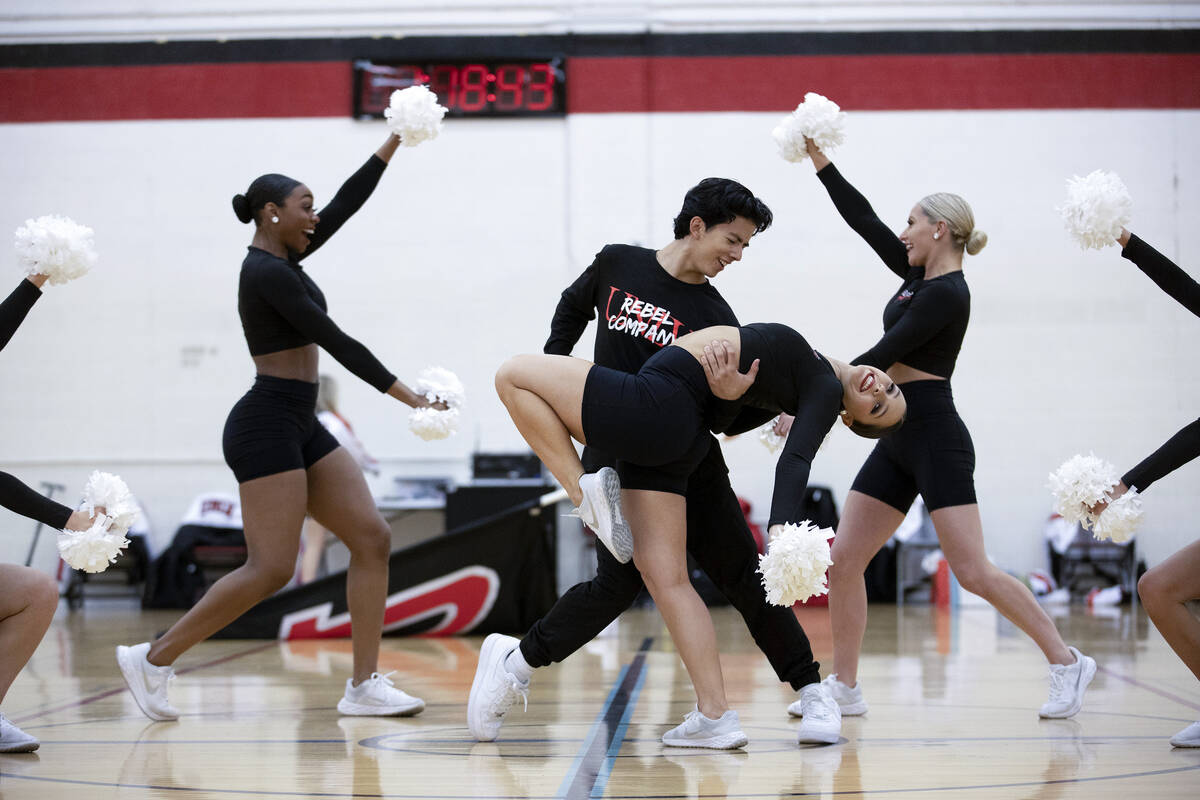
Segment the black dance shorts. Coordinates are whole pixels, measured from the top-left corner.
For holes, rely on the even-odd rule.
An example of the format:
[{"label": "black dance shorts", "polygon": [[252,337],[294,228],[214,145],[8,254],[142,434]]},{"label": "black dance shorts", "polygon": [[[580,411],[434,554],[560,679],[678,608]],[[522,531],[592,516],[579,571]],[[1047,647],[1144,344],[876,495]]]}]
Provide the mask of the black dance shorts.
[{"label": "black dance shorts", "polygon": [[338,441],[316,420],[315,411],[318,384],[257,374],[253,386],[234,406],[226,420],[222,442],[225,461],[233,471],[239,484],[253,479],[296,469],[306,469],[338,447]]},{"label": "black dance shorts", "polygon": [[588,445],[610,454],[617,459],[616,467],[623,488],[670,492],[685,495],[689,476],[708,452],[711,442],[704,424],[704,410],[711,398],[702,365],[682,347],[666,346],[648,360],[636,375],[594,365],[586,377],[582,408],[582,426]]},{"label": "black dance shorts", "polygon": [[858,473],[851,488],[885,503],[906,513],[919,492],[930,511],[945,507],[977,503],[974,484],[975,453],[970,435],[954,405],[950,383],[945,380],[921,380],[901,384],[907,403],[907,418],[902,428],[879,441]]}]

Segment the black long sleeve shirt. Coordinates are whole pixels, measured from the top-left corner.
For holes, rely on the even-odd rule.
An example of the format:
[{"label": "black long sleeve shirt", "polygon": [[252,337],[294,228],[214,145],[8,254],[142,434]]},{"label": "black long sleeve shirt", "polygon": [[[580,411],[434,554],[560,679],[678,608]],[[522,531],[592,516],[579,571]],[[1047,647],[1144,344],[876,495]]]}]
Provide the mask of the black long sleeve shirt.
[{"label": "black long sleeve shirt", "polygon": [[316,343],[354,374],[380,391],[386,391],[397,379],[364,345],[341,330],[328,315],[325,297],[314,281],[302,269],[300,262],[319,248],[359,209],[374,190],[387,163],[373,154],[364,165],[348,179],[328,205],[319,212],[320,218],[306,251],[302,254],[290,253],[286,260],[251,246],[242,265],[239,286],[238,307],[245,336],[251,355],[257,356]]},{"label": "black long sleeve shirt", "polygon": [[[1195,315],[1200,316],[1200,285],[1178,266],[1136,236],[1132,234],[1121,255],[1133,262],[1157,285]],[[1157,450],[1125,474],[1121,479],[1125,485],[1143,492],[1154,482],[1200,455],[1200,418],[1182,429]]]},{"label": "black long sleeve shirt", "polygon": [[769,524],[797,523],[802,520],[804,498],[813,459],[825,437],[837,419],[842,403],[842,386],[829,362],[809,345],[802,335],[789,327],[778,323],[754,323],[740,328],[741,349],[739,369],[746,372],[756,358],[760,361],[759,376],[737,402],[753,413],[741,415],[723,431],[736,434],[757,425],[781,412],[795,417],[777,462]]},{"label": "black long sleeve shirt", "polygon": [[[0,505],[16,513],[39,521],[56,529],[63,529],[72,513],[71,509],[45,497],[8,473],[0,472]],[[41,290],[30,281],[23,278],[18,286],[0,305],[0,351],[4,348],[41,295]]]},{"label": "black long sleeve shirt", "polygon": [[926,280],[924,266],[909,266],[905,245],[878,217],[865,197],[849,184],[832,163],[817,172],[841,216],[869,245],[892,272],[903,279],[901,287],[885,307],[883,315],[884,335],[871,349],[854,359],[853,364],[867,364],[885,370],[898,362],[946,379],[951,378],[968,325],[970,313],[970,293],[962,271],[957,271]]}]

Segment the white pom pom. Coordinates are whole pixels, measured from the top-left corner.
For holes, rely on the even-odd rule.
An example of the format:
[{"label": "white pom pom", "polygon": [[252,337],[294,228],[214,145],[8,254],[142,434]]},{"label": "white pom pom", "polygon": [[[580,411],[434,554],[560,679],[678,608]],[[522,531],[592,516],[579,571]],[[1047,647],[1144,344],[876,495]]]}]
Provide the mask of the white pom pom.
[{"label": "white pom pom", "polygon": [[763,426],[759,431],[759,440],[772,454],[776,453],[785,443],[787,437],[779,435],[775,431],[775,426],[779,417]]},{"label": "white pom pom", "polygon": [[61,557],[72,568],[91,573],[103,572],[111,563],[115,562],[121,552],[129,543],[124,534],[128,528],[119,530],[109,517],[99,514],[91,528],[84,531],[63,530],[59,533],[57,544]]},{"label": "white pom pom", "polygon": [[1097,540],[1110,540],[1117,543],[1128,542],[1133,536],[1142,519],[1143,511],[1140,496],[1136,489],[1132,488],[1117,499],[1107,504],[1094,524],[1093,535]]},{"label": "white pom pom", "polygon": [[829,540],[833,535],[832,529],[815,527],[807,520],[799,524],[786,524],[783,529],[769,544],[767,554],[759,556],[759,570],[769,603],[786,607],[805,600],[812,596],[824,594],[828,591],[826,572],[831,564]]},{"label": "white pom pom", "polygon": [[404,146],[412,147],[437,137],[441,130],[442,120],[448,109],[438,104],[436,94],[424,86],[412,86],[392,92],[389,105],[383,112],[389,129],[399,136]]},{"label": "white pom pom", "polygon": [[461,408],[465,403],[464,387],[460,379],[451,371],[439,366],[433,366],[422,370],[415,384],[415,390],[426,397],[431,402],[442,402],[453,408]]},{"label": "white pom pom", "polygon": [[111,522],[112,530],[124,535],[138,518],[138,507],[124,481],[119,477],[110,473],[94,471],[84,488],[82,508],[94,516],[98,508],[103,508],[105,514]]},{"label": "white pom pom", "polygon": [[781,157],[790,162],[799,162],[808,157],[804,139],[810,137],[825,154],[844,142],[845,114],[836,103],[821,95],[809,91],[802,103],[771,132]]},{"label": "white pom pom", "polygon": [[1069,459],[1055,472],[1050,474],[1048,487],[1054,496],[1054,511],[1071,523],[1080,523],[1090,528],[1094,521],[1089,508],[1104,499],[1109,491],[1116,486],[1120,479],[1116,469],[1113,465],[1094,455],[1076,455]]},{"label": "white pom pom", "polygon": [[1098,249],[1115,244],[1122,228],[1129,225],[1132,199],[1125,185],[1115,173],[1097,170],[1084,177],[1074,176],[1067,181],[1067,202],[1058,209],[1069,232],[1084,249]]},{"label": "white pom pom", "polygon": [[458,408],[451,408],[443,411],[431,408],[421,408],[413,410],[409,417],[409,428],[414,434],[427,441],[444,439],[456,433],[459,414]]},{"label": "white pom pom", "polygon": [[20,266],[24,275],[45,274],[50,284],[59,285],[86,274],[98,260],[92,239],[93,229],[78,224],[68,218],[54,215],[48,215],[29,220],[15,232],[15,248]]}]

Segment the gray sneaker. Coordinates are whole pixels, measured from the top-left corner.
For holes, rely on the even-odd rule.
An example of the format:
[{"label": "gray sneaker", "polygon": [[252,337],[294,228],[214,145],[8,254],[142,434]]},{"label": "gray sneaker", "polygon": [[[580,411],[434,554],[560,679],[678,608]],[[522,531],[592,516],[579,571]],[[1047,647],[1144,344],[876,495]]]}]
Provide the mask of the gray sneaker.
[{"label": "gray sneaker", "polygon": [[36,738],[24,732],[0,713],[0,753],[19,753],[32,752],[38,749],[41,742]]},{"label": "gray sneaker", "polygon": [[514,637],[493,633],[486,637],[480,651],[480,655],[468,702],[468,728],[477,741],[488,742],[495,740],[502,725],[504,718],[517,698],[522,698],[527,709],[529,682],[523,682],[505,668],[504,662],[508,654],[521,643]]},{"label": "gray sneaker", "polygon": [[803,719],[798,731],[797,738],[799,743],[815,743],[834,744],[841,739],[841,723],[842,713],[828,686],[823,683],[814,683],[804,686],[801,690],[800,704]]},{"label": "gray sneaker", "polygon": [[1080,710],[1084,693],[1096,673],[1096,662],[1073,647],[1068,647],[1069,651],[1076,657],[1075,663],[1068,665],[1051,665],[1049,677],[1050,681],[1049,700],[1040,707],[1039,716],[1043,718],[1059,719],[1071,717]]},{"label": "gray sneaker", "polygon": [[[839,707],[841,716],[857,716],[865,714],[868,708],[862,694],[860,686],[850,687],[838,680],[835,672],[826,677],[822,682],[828,689]],[[802,700],[796,700],[788,707],[788,713],[795,718],[804,716]]]},{"label": "gray sneaker", "polygon": [[665,733],[661,741],[668,746],[725,750],[743,747],[748,741],[745,733],[741,730],[737,712],[729,709],[718,719],[711,719],[704,716],[697,708],[685,715],[683,723]]},{"label": "gray sneaker", "polygon": [[579,486],[583,493],[583,499],[576,512],[582,522],[590,528],[604,545],[620,563],[629,563],[633,554],[633,539],[628,525],[622,516],[619,478],[615,470],[605,466],[597,472],[584,474],[579,480]]},{"label": "gray sneaker", "polygon": [[158,666],[150,664],[147,659],[151,643],[146,642],[133,646],[117,646],[116,657],[122,674],[138,706],[147,717],[155,721],[171,721],[178,718],[179,712],[170,704],[167,694],[168,683],[176,677],[171,666]]}]

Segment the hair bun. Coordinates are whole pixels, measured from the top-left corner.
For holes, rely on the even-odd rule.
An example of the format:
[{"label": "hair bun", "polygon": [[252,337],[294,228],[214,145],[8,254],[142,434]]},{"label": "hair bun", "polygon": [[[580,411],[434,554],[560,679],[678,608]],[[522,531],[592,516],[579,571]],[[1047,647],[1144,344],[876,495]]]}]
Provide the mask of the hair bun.
[{"label": "hair bun", "polygon": [[975,255],[985,247],[988,241],[988,237],[986,233],[976,228],[973,228],[967,238],[965,249],[969,255]]},{"label": "hair bun", "polygon": [[234,196],[232,200],[232,206],[235,214],[241,223],[250,223],[253,219],[253,214],[251,210],[249,201],[245,195],[239,193]]}]

